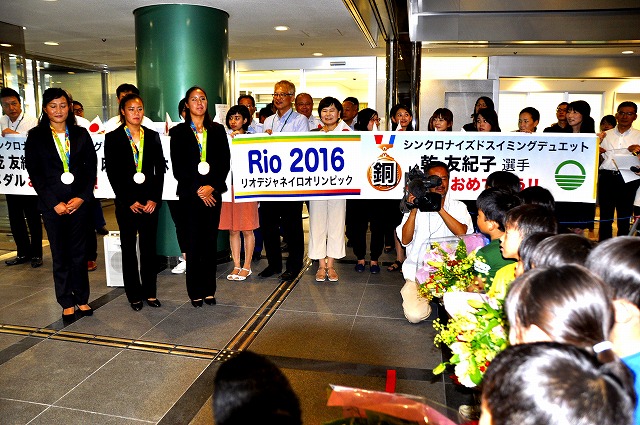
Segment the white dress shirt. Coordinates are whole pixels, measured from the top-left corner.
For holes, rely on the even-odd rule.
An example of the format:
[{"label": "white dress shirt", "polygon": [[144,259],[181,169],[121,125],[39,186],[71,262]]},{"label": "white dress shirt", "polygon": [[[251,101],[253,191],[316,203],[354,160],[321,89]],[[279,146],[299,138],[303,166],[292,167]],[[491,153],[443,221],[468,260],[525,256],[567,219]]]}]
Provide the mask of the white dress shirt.
[{"label": "white dress shirt", "polygon": [[25,134],[33,127],[37,126],[38,122],[37,118],[31,116],[25,115],[23,112],[20,117],[13,123],[8,115],[4,115],[0,120],[0,132],[5,129],[8,128],[21,134]]}]

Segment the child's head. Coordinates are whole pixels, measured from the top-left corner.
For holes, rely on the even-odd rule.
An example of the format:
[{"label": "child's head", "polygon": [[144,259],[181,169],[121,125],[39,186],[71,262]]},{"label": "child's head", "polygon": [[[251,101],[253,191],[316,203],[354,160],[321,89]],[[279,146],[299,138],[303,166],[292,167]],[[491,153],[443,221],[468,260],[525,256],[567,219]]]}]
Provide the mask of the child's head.
[{"label": "child's head", "polygon": [[476,201],[476,205],[478,209],[478,226],[481,232],[490,235],[496,230],[500,233],[505,231],[504,223],[507,212],[521,203],[519,198],[510,191],[499,187],[492,187],[481,192]]},{"label": "child's head", "polygon": [[564,265],[559,267],[534,268],[516,279],[510,286],[505,302],[505,309],[510,327],[510,340],[511,344],[544,341],[552,341],[570,344],[589,349],[598,343],[608,340],[609,334],[614,324],[614,311],[609,290],[602,280],[580,265]]},{"label": "child's head", "polygon": [[299,401],[288,380],[278,367],[263,356],[247,351],[243,351],[236,356],[223,363],[219,368],[214,379],[213,408],[216,424],[225,425],[238,425],[258,423],[263,424],[296,425],[302,424],[301,411]]},{"label": "child's head", "polygon": [[531,234],[539,232],[548,232],[557,233],[557,222],[553,213],[547,208],[541,205],[533,204],[526,204],[515,207],[508,212],[505,219],[505,233],[500,237],[501,245],[501,251],[504,258],[511,258],[518,259],[518,249],[523,239]]},{"label": "child's head", "polygon": [[531,186],[524,189],[519,192],[519,196],[522,200],[524,204],[534,204],[541,205],[547,208],[551,211],[555,211],[555,201],[553,196],[549,190],[540,186]]},{"label": "child's head", "polygon": [[546,342],[511,346],[499,354],[491,363],[483,379],[482,392],[482,414],[479,425],[523,425],[536,424],[559,425],[571,424],[592,425],[609,425],[632,424],[635,399],[629,371],[621,368],[618,360],[602,364],[592,355],[574,346]]},{"label": "child's head", "polygon": [[518,249],[518,255],[519,259],[517,265],[516,264],[515,276],[518,277],[527,271],[533,268],[532,261],[531,261],[534,253],[538,245],[545,239],[555,235],[554,233],[548,232],[538,232],[530,235],[523,239]]},{"label": "child's head", "polygon": [[613,289],[613,298],[626,300],[640,309],[640,238],[626,236],[609,239],[601,243],[592,250],[587,259],[586,265],[592,272],[601,277],[603,281]]},{"label": "child's head", "polygon": [[492,187],[505,188],[509,189],[515,193],[520,192],[521,189],[519,177],[515,174],[507,171],[497,171],[492,173],[487,177],[485,187],[488,188]]},{"label": "child's head", "polygon": [[536,248],[530,258],[530,265],[533,267],[545,267],[558,266],[568,264],[573,264],[584,265],[589,254],[595,246],[594,242],[584,236],[576,234],[560,234],[548,238],[541,242]]}]

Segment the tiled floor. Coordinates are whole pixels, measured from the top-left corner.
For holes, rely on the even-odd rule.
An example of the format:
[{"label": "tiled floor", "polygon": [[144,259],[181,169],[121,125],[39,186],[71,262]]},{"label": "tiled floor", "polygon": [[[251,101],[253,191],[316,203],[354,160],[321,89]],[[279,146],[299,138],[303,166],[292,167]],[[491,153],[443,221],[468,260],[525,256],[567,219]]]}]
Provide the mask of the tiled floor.
[{"label": "tiled floor", "polygon": [[[194,309],[187,298],[183,275],[173,275],[167,269],[158,275],[158,295],[163,307],[156,309],[145,306],[139,313],[131,310],[122,288],[107,288],[101,250],[98,270],[91,273],[91,302],[96,312],[65,327],[60,318],[61,310],[54,297],[49,249],[45,248],[45,265],[37,270],[25,265],[10,267],[0,266],[0,424],[144,424],[213,424],[210,400],[214,372],[234,347],[246,348],[267,356],[283,369],[301,400],[305,424],[319,424],[341,416],[340,408],[326,408],[327,386],[332,383],[384,391],[387,369],[397,370],[397,392],[417,394],[456,408],[460,397],[441,376],[432,377],[431,369],[441,361],[442,355],[432,344],[434,332],[431,319],[415,326],[403,318],[399,291],[403,283],[401,273],[356,273],[353,268],[355,260],[349,248],[349,256],[336,265],[341,281],[319,283],[314,280],[314,265],[294,284],[282,286],[276,278],[260,279],[255,275],[243,282],[229,282],[224,277],[232,267],[230,263],[218,265],[218,305]],[[115,230],[112,210],[105,208],[108,227]],[[267,265],[264,259],[252,266],[257,272]],[[395,258],[385,253],[381,259],[388,264]]]}]

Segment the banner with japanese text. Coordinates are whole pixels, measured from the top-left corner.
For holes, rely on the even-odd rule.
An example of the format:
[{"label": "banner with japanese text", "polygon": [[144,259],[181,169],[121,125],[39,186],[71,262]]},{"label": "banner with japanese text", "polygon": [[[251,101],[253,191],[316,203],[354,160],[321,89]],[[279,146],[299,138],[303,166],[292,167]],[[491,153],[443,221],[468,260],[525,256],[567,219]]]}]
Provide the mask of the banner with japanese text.
[{"label": "banner with japanese text", "polygon": [[[236,201],[349,198],[378,199],[399,199],[403,196],[404,173],[416,166],[422,168],[431,160],[447,162],[451,169],[449,196],[456,199],[475,199],[484,188],[487,176],[494,171],[512,171],[520,177],[522,188],[537,185],[550,189],[557,201],[580,202],[594,202],[597,173],[597,138],[593,134],[421,132],[351,132],[333,133],[312,132],[308,133],[280,133],[269,136],[264,134],[235,136],[231,145],[234,188]],[[24,143],[27,136],[11,135],[0,139],[0,193],[33,194],[24,163]],[[97,198],[110,198],[114,196],[105,172],[104,161],[104,135],[92,134],[98,160],[98,176],[95,194]],[[175,199],[176,185],[171,168],[168,136],[161,136],[167,166],[163,199]],[[231,199],[229,190],[222,199]]]},{"label": "banner with japanese text", "polygon": [[456,199],[475,199],[484,188],[487,176],[494,171],[509,171],[519,175],[522,188],[534,185],[543,186],[552,192],[557,201],[595,202],[598,148],[596,135],[585,134],[557,134],[433,132],[366,132],[314,133],[280,133],[268,136],[262,134],[236,136],[232,142],[232,162],[235,197],[237,201],[346,198],[399,199],[403,196],[404,173],[417,166],[423,169],[428,162],[436,160],[446,163],[451,169],[449,196]]}]

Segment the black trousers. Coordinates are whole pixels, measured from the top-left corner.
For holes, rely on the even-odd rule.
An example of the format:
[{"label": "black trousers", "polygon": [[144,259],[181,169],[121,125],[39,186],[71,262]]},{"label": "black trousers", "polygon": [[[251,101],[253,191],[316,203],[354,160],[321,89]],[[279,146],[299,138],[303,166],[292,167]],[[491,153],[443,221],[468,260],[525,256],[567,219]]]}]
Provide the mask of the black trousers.
[{"label": "black trousers", "polygon": [[177,200],[170,200],[166,202],[169,208],[170,214],[176,228],[176,234],[179,247],[181,252],[185,253],[187,249],[188,243],[188,236],[186,230],[186,222],[185,213],[182,208],[182,204]]},{"label": "black trousers", "polygon": [[617,214],[617,220],[618,236],[627,236],[630,230],[630,217],[633,212],[633,205],[636,192],[640,183],[638,180],[629,183],[625,183],[622,177],[619,173],[607,170],[600,170],[598,178],[598,195],[600,207],[600,219],[599,240],[601,241],[612,237],[612,222],[614,215],[614,210]]},{"label": "black trousers", "polygon": [[48,237],[52,254],[53,274],[57,301],[63,308],[69,308],[75,305],[83,305],[88,303],[89,295],[89,283],[85,250],[86,251],[87,227],[93,228],[92,211],[89,205],[83,205],[72,214],[60,216],[53,210],[43,213],[43,220]]},{"label": "black trousers", "polygon": [[185,227],[188,235],[186,281],[188,295],[191,300],[201,299],[210,296],[215,296],[216,290],[216,274],[217,240],[219,222],[222,202],[220,196],[216,196],[216,205],[208,208],[199,197],[195,196],[180,198],[186,220]]},{"label": "black trousers", "polygon": [[36,195],[19,195],[7,194],[6,198],[11,231],[17,247],[17,255],[27,257],[42,257],[43,253],[42,248],[42,226],[40,213],[37,207],[38,200]]},{"label": "black trousers", "polygon": [[[115,215],[119,226],[122,256],[123,280],[126,294],[130,303],[134,303],[151,298],[156,298],[157,269],[156,264],[156,245],[159,211],[161,204],[158,204],[156,210],[151,214],[144,213],[140,214],[133,213],[130,208],[116,201]],[[138,269],[137,241],[139,245],[140,257],[140,265]]]},{"label": "black trousers", "polygon": [[347,225],[347,232],[352,243],[353,252],[358,260],[364,260],[366,252],[366,235],[368,227],[371,231],[370,256],[371,261],[377,261],[382,253],[384,245],[384,232],[387,225],[385,212],[382,207],[384,200],[350,199],[347,202],[347,215],[351,215],[350,221]]},{"label": "black trousers", "polygon": [[286,270],[296,273],[302,269],[304,253],[304,236],[302,222],[302,213],[303,201],[265,201],[260,203],[260,226],[263,236],[264,244],[269,267],[277,271],[282,270],[282,255],[280,245],[280,238],[279,229],[281,225],[289,248],[289,255],[286,262]]}]

